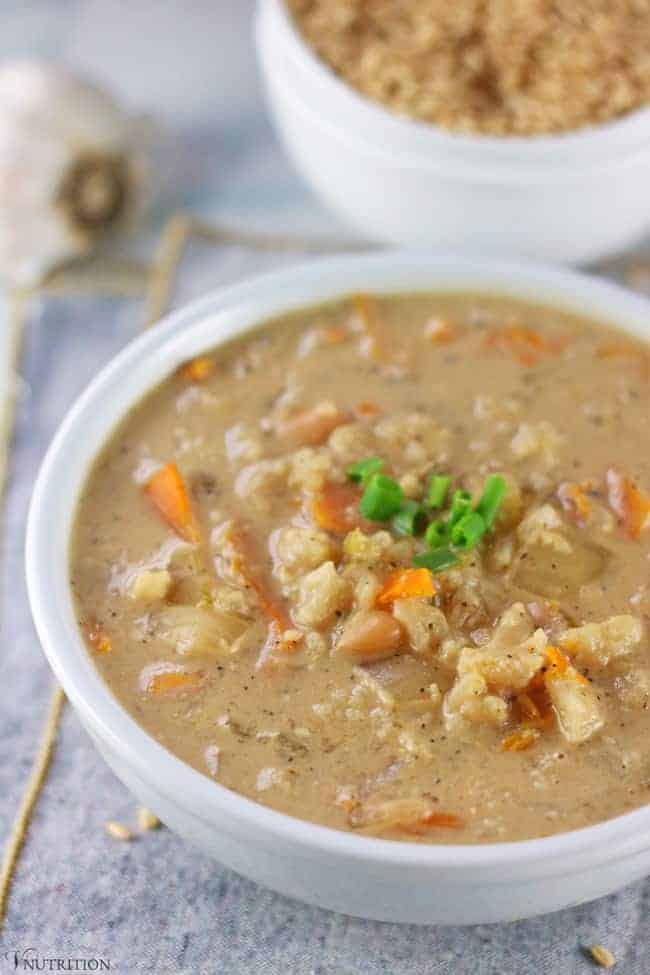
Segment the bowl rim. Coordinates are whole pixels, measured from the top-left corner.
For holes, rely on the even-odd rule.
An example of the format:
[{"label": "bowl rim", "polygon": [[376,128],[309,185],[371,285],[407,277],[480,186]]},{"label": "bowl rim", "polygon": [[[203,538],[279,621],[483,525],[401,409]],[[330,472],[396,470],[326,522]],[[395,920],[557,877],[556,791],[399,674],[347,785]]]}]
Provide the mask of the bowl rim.
[{"label": "bowl rim", "polygon": [[[629,161],[630,154],[650,148],[650,105],[642,106],[609,121],[564,132],[534,136],[494,136],[454,131],[432,123],[426,123],[392,111],[381,103],[364,95],[336,75],[303,38],[293,21],[285,0],[257,0],[256,29],[260,51],[264,48],[261,38],[264,33],[274,37],[286,56],[323,97],[331,101],[332,110],[326,117],[330,120],[347,120],[346,128],[360,143],[365,135],[375,148],[392,149],[405,157],[429,154],[463,156],[466,164],[472,162],[482,165],[542,166],[547,170],[555,161],[572,170],[620,163],[623,155]],[[291,86],[292,93],[307,105],[304,95]]]},{"label": "bowl rim", "polygon": [[55,674],[88,729],[157,790],[206,825],[228,831],[227,820],[284,841],[299,850],[377,864],[463,871],[526,864],[544,870],[567,856],[585,854],[605,862],[620,852],[622,843],[633,853],[650,844],[650,804],[586,828],[535,839],[481,844],[432,845],[357,836],[280,813],[228,789],[187,765],[157,742],[126,712],[96,669],[75,620],[68,574],[72,519],[90,467],[104,443],[132,408],[184,359],[246,333],[284,310],[306,307],[363,289],[385,294],[414,291],[449,292],[472,289],[476,294],[508,295],[574,311],[612,323],[645,340],[649,339],[650,301],[617,285],[579,272],[524,262],[438,255],[428,250],[390,250],[377,253],[323,258],[254,276],[215,292],[165,317],[159,325],[133,340],[98,373],[71,407],[48,449],[36,482],[29,511],[26,542],[26,574],[30,604],[40,642]]}]

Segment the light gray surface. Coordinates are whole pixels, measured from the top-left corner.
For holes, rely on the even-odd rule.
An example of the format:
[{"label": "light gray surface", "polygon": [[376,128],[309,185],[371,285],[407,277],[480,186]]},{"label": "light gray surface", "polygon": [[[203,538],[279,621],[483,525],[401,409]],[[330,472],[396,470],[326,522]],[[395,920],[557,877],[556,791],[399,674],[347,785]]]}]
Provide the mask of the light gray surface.
[{"label": "light gray surface", "polygon": [[[13,952],[33,948],[43,957],[109,959],[112,971],[127,973],[261,975],[498,975],[580,975],[594,970],[579,946],[601,940],[619,957],[616,973],[635,975],[648,972],[648,884],[639,884],[614,897],[558,915],[510,925],[461,929],[410,928],[352,920],[286,900],[240,878],[184,846],[166,830],[124,846],[104,834],[107,819],[135,824],[135,803],[104,764],[68,708],[54,763],[18,868],[0,955],[0,974],[14,970]],[[112,0],[4,4],[0,13],[0,53],[38,49],[62,54],[109,77],[145,107],[165,106],[169,120],[183,129],[203,164],[201,181],[192,189],[191,202],[201,213],[235,218],[282,233],[310,227],[333,232],[335,224],[297,183],[271,139],[257,96],[243,33],[251,4],[234,0],[123,4]],[[139,300],[50,298],[32,305],[22,371],[26,382],[19,409],[5,520],[5,545],[1,571],[2,654],[0,660],[0,834],[4,839],[23,795],[52,684],[31,624],[23,579],[23,543],[26,512],[35,472],[60,417],[88,380],[140,327],[144,310]],[[288,259],[194,245],[184,263],[175,303]],[[198,64],[169,34],[190,7],[200,36]],[[238,80],[227,99],[220,90],[233,70]],[[212,38],[215,51],[227,50],[230,58],[209,64]],[[217,38],[230,39],[221,49]]]}]

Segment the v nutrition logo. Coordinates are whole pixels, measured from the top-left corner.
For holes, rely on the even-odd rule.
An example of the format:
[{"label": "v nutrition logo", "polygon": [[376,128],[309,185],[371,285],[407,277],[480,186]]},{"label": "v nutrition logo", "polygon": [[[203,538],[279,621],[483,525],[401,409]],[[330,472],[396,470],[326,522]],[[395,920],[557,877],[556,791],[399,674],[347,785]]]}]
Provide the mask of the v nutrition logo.
[{"label": "v nutrition logo", "polygon": [[10,970],[22,972],[75,973],[91,973],[108,972],[112,970],[110,960],[102,957],[94,957],[52,956],[43,954],[34,948],[25,948],[16,950],[8,951],[4,955],[4,960],[9,964]]}]

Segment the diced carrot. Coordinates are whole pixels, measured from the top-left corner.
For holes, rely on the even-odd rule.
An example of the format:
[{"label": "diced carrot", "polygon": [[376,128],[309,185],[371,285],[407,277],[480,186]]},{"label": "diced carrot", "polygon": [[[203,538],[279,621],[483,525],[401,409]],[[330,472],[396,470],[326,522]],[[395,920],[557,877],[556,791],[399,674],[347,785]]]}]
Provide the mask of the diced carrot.
[{"label": "diced carrot", "polygon": [[188,381],[194,383],[199,383],[204,382],[213,376],[216,370],[216,364],[213,358],[209,356],[199,356],[183,364],[179,370],[179,375]]},{"label": "diced carrot", "polygon": [[402,370],[408,366],[408,357],[405,349],[400,347],[380,316],[377,300],[374,296],[364,293],[359,293],[352,297],[352,303],[361,336],[360,347],[360,352],[363,356],[391,369],[396,368]]},{"label": "diced carrot", "polygon": [[556,491],[563,508],[578,524],[583,525],[587,522],[592,512],[592,503],[588,496],[584,485],[571,482],[563,482]]},{"label": "diced carrot", "polygon": [[159,695],[184,690],[197,690],[205,678],[204,672],[187,670],[172,664],[154,664],[144,668],[140,676],[140,687],[146,694]]},{"label": "diced carrot", "polygon": [[445,319],[437,317],[433,317],[425,323],[424,330],[424,337],[434,344],[447,344],[456,339],[458,335],[458,331]]},{"label": "diced carrot", "polygon": [[518,730],[505,737],[502,741],[502,749],[505,751],[520,751],[527,750],[538,740],[540,733],[538,729],[531,727],[527,727]]},{"label": "diced carrot", "polygon": [[463,820],[458,816],[454,814],[442,812],[431,812],[418,821],[410,824],[404,824],[400,828],[409,833],[420,833],[429,829],[438,828],[461,829],[464,825]]},{"label": "diced carrot", "polygon": [[554,714],[551,702],[544,681],[544,672],[540,671],[527,686],[526,690],[515,697],[515,714],[525,727],[535,728],[543,731],[554,723]]},{"label": "diced carrot", "polygon": [[650,525],[650,496],[641,491],[631,478],[614,468],[610,468],[607,472],[606,477],[608,492],[608,498],[610,506],[619,519],[630,538],[638,539],[642,531]]},{"label": "diced carrot", "polygon": [[509,354],[524,367],[532,367],[538,365],[545,359],[559,354],[567,344],[568,339],[548,338],[533,329],[520,326],[511,326],[497,329],[488,334],[485,341],[486,346],[494,348]]},{"label": "diced carrot", "polygon": [[362,419],[371,418],[381,414],[383,410],[377,404],[369,401],[362,401],[354,407],[354,414]]},{"label": "diced carrot", "polygon": [[343,344],[349,337],[349,332],[347,328],[340,326],[332,326],[319,329],[319,333],[324,343],[325,344],[330,345]]},{"label": "diced carrot", "polygon": [[256,593],[263,611],[270,622],[276,624],[276,634],[294,628],[285,604],[273,591],[270,580],[266,576],[263,564],[263,557],[257,542],[250,530],[240,523],[232,526],[229,531],[228,537],[236,553],[234,561],[234,569]]},{"label": "diced carrot", "polygon": [[165,521],[182,538],[191,543],[197,543],[200,539],[200,533],[185,483],[176,464],[172,462],[161,469],[148,481],[144,488],[145,493]]},{"label": "diced carrot", "polygon": [[550,666],[544,673],[545,681],[561,678],[571,678],[583,684],[588,684],[589,682],[578,670],[573,667],[570,660],[558,647],[552,646],[546,646],[546,653]]},{"label": "diced carrot", "polygon": [[309,409],[302,410],[288,417],[277,424],[276,430],[279,437],[299,446],[316,446],[325,442],[334,429],[348,422],[350,418],[348,413],[329,403],[321,403]]},{"label": "diced carrot", "polygon": [[437,587],[433,579],[432,573],[427,568],[410,568],[397,570],[387,577],[381,590],[376,599],[376,605],[383,608],[391,606],[396,600],[408,598],[431,597],[437,593]]},{"label": "diced carrot", "polygon": [[650,378],[650,355],[646,352],[633,344],[623,341],[615,341],[603,343],[596,349],[596,357],[602,359],[628,359],[630,364],[638,366],[639,376],[642,381],[647,382]]},{"label": "diced carrot", "polygon": [[345,534],[361,524],[363,520],[359,510],[359,504],[362,492],[354,484],[327,482],[312,504],[312,515],[321,529],[337,534]]},{"label": "diced carrot", "polygon": [[550,666],[544,675],[548,678],[560,677],[565,675],[571,665],[569,659],[558,647],[552,646],[546,646],[546,653]]},{"label": "diced carrot", "polygon": [[97,622],[93,620],[86,626],[85,631],[88,641],[95,652],[99,654],[105,654],[112,651],[112,642],[109,636],[100,626]]}]

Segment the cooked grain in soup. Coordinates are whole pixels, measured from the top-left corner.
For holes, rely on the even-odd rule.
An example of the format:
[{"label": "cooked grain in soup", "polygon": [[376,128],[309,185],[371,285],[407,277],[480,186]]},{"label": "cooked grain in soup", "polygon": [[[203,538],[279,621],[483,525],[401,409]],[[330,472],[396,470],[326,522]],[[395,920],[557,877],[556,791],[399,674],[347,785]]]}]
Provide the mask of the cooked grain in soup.
[{"label": "cooked grain in soup", "polygon": [[650,793],[649,656],[650,463],[647,452],[650,417],[650,360],[647,346],[610,328],[549,308],[477,295],[361,296],[281,318],[180,368],[131,412],[94,465],[79,505],[70,570],[81,625],[95,663],[119,701],[148,732],[173,753],[220,784],[285,813],[356,833],[436,843],[506,841],[553,834],[603,820],[647,802]]}]

